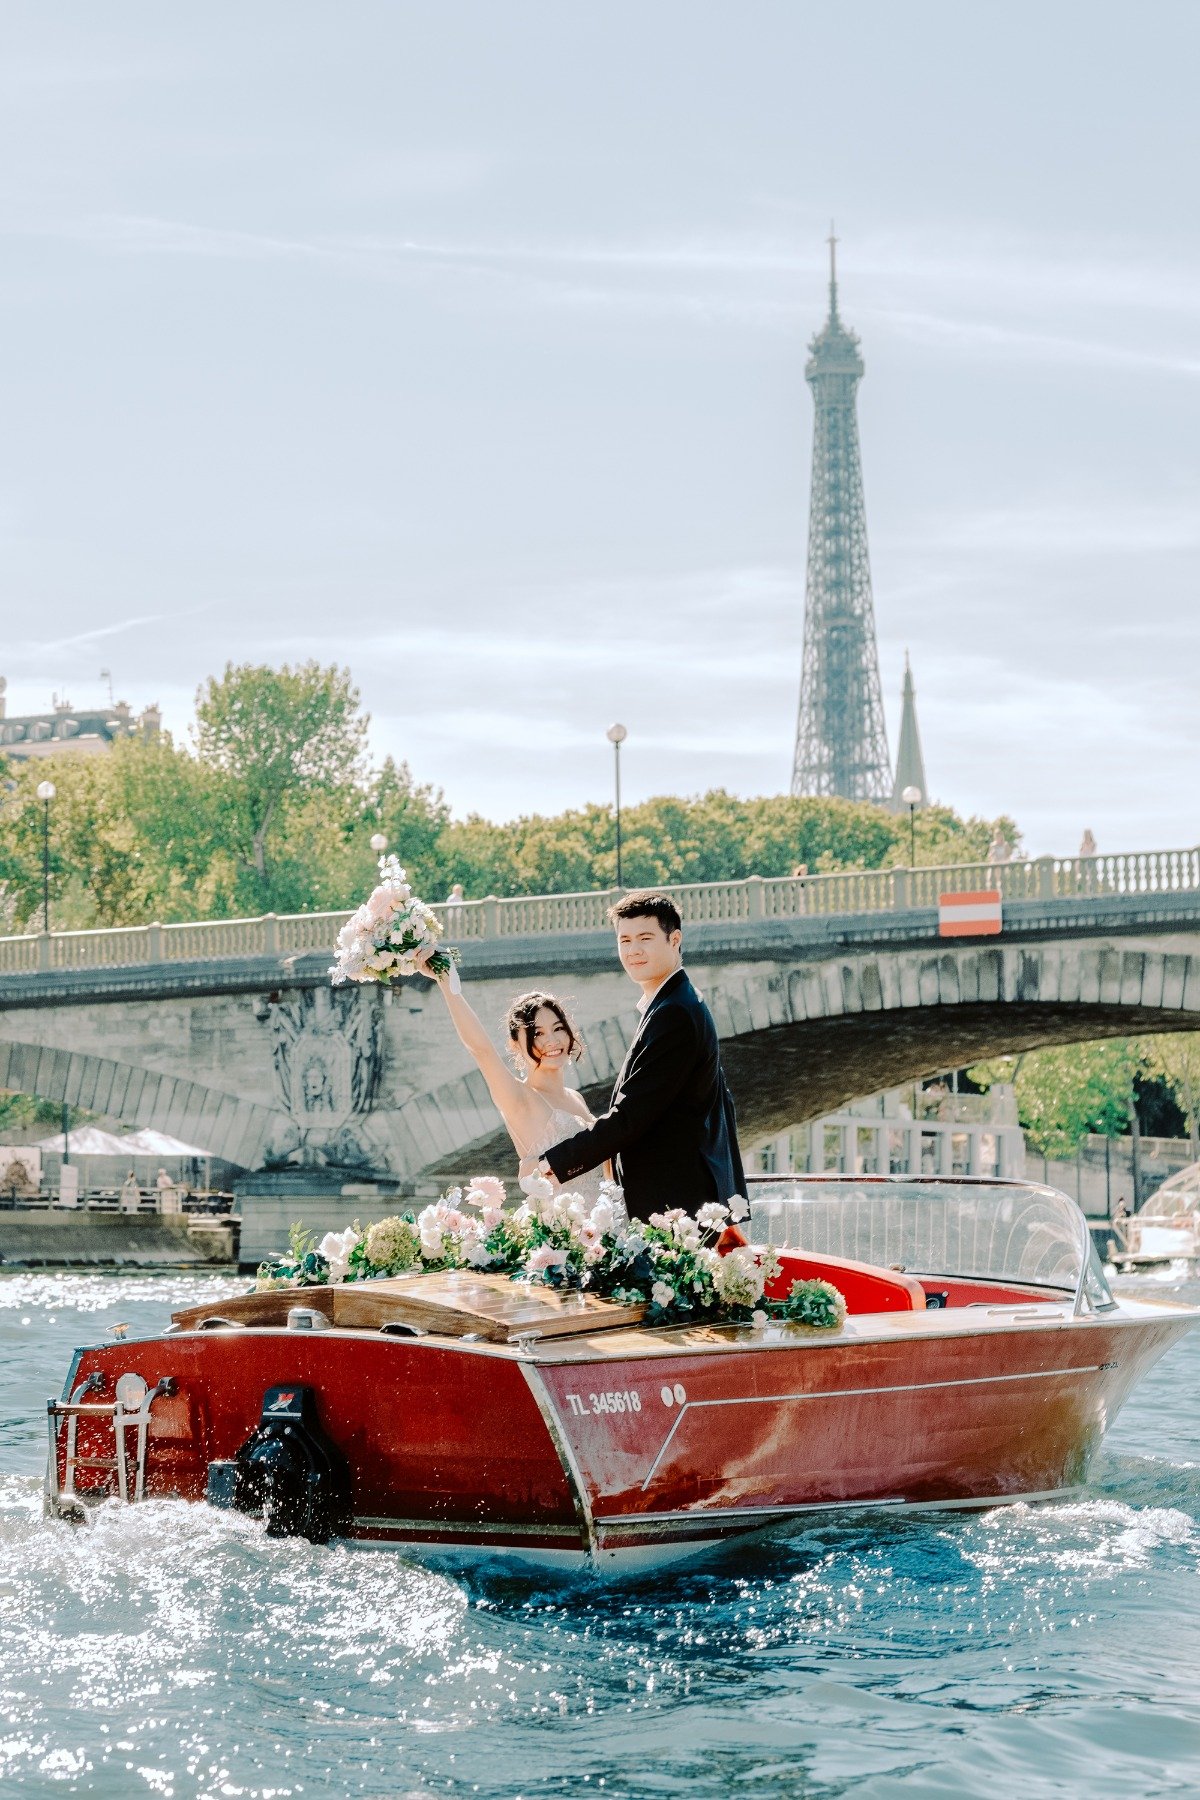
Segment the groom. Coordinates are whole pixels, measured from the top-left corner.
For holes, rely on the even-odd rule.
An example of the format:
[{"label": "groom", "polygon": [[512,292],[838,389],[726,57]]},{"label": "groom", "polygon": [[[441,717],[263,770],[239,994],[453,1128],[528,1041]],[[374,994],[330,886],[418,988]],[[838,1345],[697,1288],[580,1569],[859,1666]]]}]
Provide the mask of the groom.
[{"label": "groom", "polygon": [[609,1111],[589,1127],[553,1146],[538,1160],[538,1170],[564,1184],[611,1159],[630,1215],[646,1219],[650,1213],[677,1206],[692,1212],[707,1201],[725,1202],[746,1192],[732,1100],[722,1071],[716,1027],[708,1008],[681,965],[682,920],[674,901],[659,892],[638,892],[627,895],[610,909],[621,965],[642,990],[641,1021],[618,1076]]}]

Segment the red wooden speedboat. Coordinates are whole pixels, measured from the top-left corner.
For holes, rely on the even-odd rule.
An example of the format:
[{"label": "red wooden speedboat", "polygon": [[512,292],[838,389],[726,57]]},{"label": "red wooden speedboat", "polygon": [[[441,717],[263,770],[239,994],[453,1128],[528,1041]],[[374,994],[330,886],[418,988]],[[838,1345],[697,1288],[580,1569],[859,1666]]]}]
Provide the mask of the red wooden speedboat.
[{"label": "red wooden speedboat", "polygon": [[162,1336],[79,1349],[60,1400],[50,1404],[47,1509],[77,1519],[102,1499],[174,1496],[265,1513],[270,1531],[388,1543],[422,1550],[506,1552],[563,1563],[665,1561],[815,1510],[968,1506],[1053,1496],[1081,1482],[1103,1433],[1142,1374],[1200,1318],[1200,1311],[1159,1300],[1113,1300],[1080,1212],[1066,1197],[1030,1184],[815,1177],[769,1178],[753,1183],[751,1239],[774,1242],[784,1261],[776,1292],[798,1277],[825,1276],[846,1295],[848,1319],[833,1333],[782,1324],[646,1328],[635,1309],[463,1272],[255,1294],[178,1314]]}]

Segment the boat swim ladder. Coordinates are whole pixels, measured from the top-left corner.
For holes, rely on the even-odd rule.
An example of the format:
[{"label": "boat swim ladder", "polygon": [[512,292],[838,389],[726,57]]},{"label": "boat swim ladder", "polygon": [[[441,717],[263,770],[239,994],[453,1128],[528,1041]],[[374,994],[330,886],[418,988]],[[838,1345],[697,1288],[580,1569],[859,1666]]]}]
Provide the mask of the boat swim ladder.
[{"label": "boat swim ladder", "polygon": [[[138,1374],[128,1373],[118,1377],[113,1402],[87,1400],[87,1395],[104,1387],[105,1377],[96,1370],[76,1387],[67,1401],[51,1400],[47,1403],[49,1440],[45,1490],[46,1514],[78,1522],[84,1518],[85,1501],[106,1496],[78,1493],[74,1482],[78,1468],[115,1471],[118,1497],[123,1504],[144,1499],[148,1430],[152,1406],[157,1398],[175,1393],[175,1378],[161,1378],[152,1389]],[[78,1427],[81,1417],[107,1424],[112,1433],[112,1455],[83,1455],[78,1453]],[[67,1427],[63,1478],[60,1488],[58,1473],[58,1452],[64,1419]],[[128,1432],[136,1431],[131,1467]]]}]

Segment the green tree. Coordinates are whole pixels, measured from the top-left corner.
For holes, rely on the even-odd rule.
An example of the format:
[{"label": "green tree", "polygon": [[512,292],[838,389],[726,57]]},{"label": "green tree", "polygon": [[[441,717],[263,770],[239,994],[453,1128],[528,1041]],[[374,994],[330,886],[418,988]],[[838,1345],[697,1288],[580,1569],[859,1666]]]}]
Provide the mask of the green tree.
[{"label": "green tree", "polygon": [[1140,1040],[1119,1039],[1044,1048],[1015,1057],[1003,1057],[975,1065],[967,1073],[984,1090],[1000,1080],[1014,1083],[1019,1118],[1032,1148],[1040,1155],[1056,1158],[1072,1156],[1081,1139],[1090,1132],[1112,1137],[1126,1134],[1133,1120],[1137,1078],[1150,1067],[1146,1047]]},{"label": "green tree", "polygon": [[[616,885],[615,822],[611,807],[596,805],[498,823],[477,816],[453,821],[441,791],[417,783],[405,762],[366,766],[366,720],[347,671],[309,663],[296,669],[230,665],[198,693],[194,754],[168,737],[122,740],[103,756],[62,755],[0,770],[0,920],[7,929],[37,926],[41,897],[41,809],[36,784],[48,775],[59,789],[50,817],[52,921],[57,929],[340,908],[357,903],[376,876],[369,838],[382,831],[421,894],[437,899],[460,881],[469,897],[576,891]],[[814,873],[881,868],[909,861],[909,820],[878,806],[827,798],[738,797],[716,789],[699,797],[657,796],[624,811],[622,873],[625,885],[679,884],[786,875],[801,864]],[[917,860],[925,864],[982,860],[995,825],[930,807],[916,816]],[[1000,828],[1012,842],[1016,827],[1002,818]]]},{"label": "green tree", "polygon": [[440,897],[443,889],[448,890],[442,841],[450,820],[450,810],[440,789],[415,782],[408,764],[388,758],[370,779],[366,795],[366,820],[369,835],[377,830],[387,837],[388,843],[412,878],[416,891]]},{"label": "green tree", "polygon": [[211,678],[198,692],[194,736],[198,761],[221,778],[219,831],[248,875],[254,899],[264,906],[275,904],[268,864],[289,805],[318,794],[359,794],[364,774],[368,721],[347,669],[323,668],[311,661],[297,668],[228,664],[221,679]]},{"label": "green tree", "polygon": [[[56,1102],[48,1102],[20,1093],[0,1091],[0,1140],[12,1142],[45,1129],[44,1136],[61,1128],[61,1105]],[[73,1114],[73,1120],[84,1122],[84,1114]],[[86,1122],[91,1122],[92,1114],[86,1116]]]},{"label": "green tree", "polygon": [[1144,1041],[1148,1070],[1164,1079],[1174,1094],[1187,1121],[1193,1159],[1200,1160],[1200,1032],[1157,1035]]},{"label": "green tree", "polygon": [[216,784],[211,774],[165,736],[151,741],[119,740],[107,754],[90,757],[62,753],[19,768],[3,790],[4,804],[0,812],[0,871],[16,925],[37,930],[41,925],[43,804],[36,797],[36,785],[49,778],[57,790],[49,810],[51,922],[57,931],[229,914],[236,896],[237,870],[231,853],[219,836]]},{"label": "green tree", "polygon": [[[656,797],[624,810],[622,817],[622,874],[626,886],[737,880],[752,874],[782,877],[803,863],[814,873],[890,866],[909,861],[909,821],[877,806],[838,799],[769,796],[745,800],[718,789],[698,798]],[[438,848],[447,879],[461,881],[470,896],[573,891],[616,884],[615,821],[610,807],[592,806],[551,816],[532,815],[500,825],[476,816],[445,826]],[[949,808],[930,808],[917,817],[918,860],[925,864],[983,860],[997,822],[959,819]],[[1000,820],[1000,827],[1015,841],[1012,821]]]},{"label": "green tree", "polygon": [[[963,819],[949,807],[931,805],[917,811],[913,821],[917,866],[929,867],[985,861],[991,840],[997,829],[1012,851],[1019,843],[1019,832],[1013,820],[1004,814],[992,821],[973,816]],[[907,866],[910,861],[909,819],[906,813],[896,818],[896,833],[892,851],[886,858],[887,864]]]},{"label": "green tree", "polygon": [[370,846],[371,836],[381,833],[407,870],[416,892],[433,899],[444,898],[443,871],[437,847],[449,813],[439,793],[415,783],[407,766],[389,761],[370,775],[364,785],[346,784],[327,790],[317,788],[287,797],[274,838],[270,871],[271,907],[280,912],[335,910],[356,905],[377,881],[377,854]]}]

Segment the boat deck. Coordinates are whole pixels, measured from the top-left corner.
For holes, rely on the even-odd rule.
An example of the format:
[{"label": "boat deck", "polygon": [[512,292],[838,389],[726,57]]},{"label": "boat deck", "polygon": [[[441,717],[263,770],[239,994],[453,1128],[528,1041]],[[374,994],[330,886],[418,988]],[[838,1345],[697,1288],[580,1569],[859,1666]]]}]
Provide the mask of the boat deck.
[{"label": "boat deck", "polygon": [[[810,1348],[815,1351],[857,1343],[977,1337],[1008,1332],[1077,1331],[1127,1322],[1200,1316],[1200,1309],[1163,1298],[1143,1299],[1123,1296],[1113,1310],[1076,1316],[1069,1298],[856,1314],[834,1331],[772,1321],[762,1327],[747,1323],[711,1323],[652,1327],[626,1321],[634,1310],[585,1296],[500,1288],[496,1304],[504,1307],[503,1332],[469,1329],[480,1324],[481,1283],[472,1282],[470,1314],[443,1300],[441,1308],[422,1300],[419,1341],[453,1346],[465,1352],[547,1365],[695,1355],[721,1355],[753,1348],[762,1351]],[[177,1315],[182,1331],[223,1329],[216,1319],[229,1314],[229,1329],[274,1335],[293,1335],[281,1308],[261,1306],[267,1298],[328,1313],[328,1322],[315,1334],[320,1337],[380,1337],[381,1327],[410,1317],[408,1293],[376,1294],[366,1309],[357,1295],[352,1318],[339,1321],[332,1305],[335,1294],[353,1295],[353,1285],[344,1289],[319,1288],[245,1297],[249,1319],[235,1318],[236,1301]],[[313,1307],[312,1296],[325,1297],[320,1309]],[[392,1339],[398,1343],[413,1342],[406,1334]]]}]

